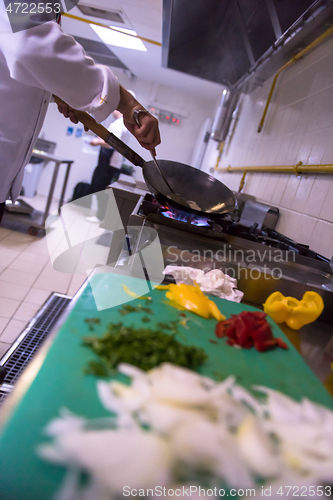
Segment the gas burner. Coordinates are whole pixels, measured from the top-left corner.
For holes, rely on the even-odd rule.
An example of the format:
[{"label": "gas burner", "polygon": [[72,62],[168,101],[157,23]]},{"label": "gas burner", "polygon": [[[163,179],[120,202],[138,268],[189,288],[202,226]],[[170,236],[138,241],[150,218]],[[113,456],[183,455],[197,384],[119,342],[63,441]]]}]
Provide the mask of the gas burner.
[{"label": "gas burner", "polygon": [[181,211],[177,211],[177,212],[164,209],[166,210],[160,210],[161,215],[168,218],[179,221],[185,222],[185,223],[197,226],[202,226],[209,227],[210,225],[208,221],[204,218],[199,217],[194,214],[190,215]]},{"label": "gas burner", "polygon": [[146,218],[149,221],[194,234],[199,238],[206,237],[223,241],[229,237],[235,237],[262,245],[285,251],[291,251],[298,255],[329,263],[328,259],[310,249],[307,245],[303,245],[298,243],[268,227],[259,228],[258,223],[253,222],[251,226],[240,223],[240,218],[234,213],[211,217],[207,214],[203,214],[185,209],[179,210],[170,206],[162,206],[151,194],[147,194],[141,201],[136,213],[130,217]]},{"label": "gas burner", "polygon": [[209,222],[206,215],[201,216],[196,213],[189,213],[188,211],[184,210],[177,209],[173,207],[169,207],[168,205],[162,206],[160,205],[159,213],[165,217],[171,219],[187,223],[195,226],[208,227],[210,226]]}]

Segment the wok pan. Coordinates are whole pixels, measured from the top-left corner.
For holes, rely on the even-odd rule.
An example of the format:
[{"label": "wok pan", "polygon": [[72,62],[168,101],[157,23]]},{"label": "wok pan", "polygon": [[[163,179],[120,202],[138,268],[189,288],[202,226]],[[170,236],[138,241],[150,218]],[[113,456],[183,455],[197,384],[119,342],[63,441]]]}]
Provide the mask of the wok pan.
[{"label": "wok pan", "polygon": [[[97,123],[92,116],[82,111],[75,110],[74,112],[78,120],[82,123],[134,165],[139,166],[143,169],[143,175],[148,188],[151,192],[162,205],[181,210],[185,213],[197,213],[202,215],[203,211],[213,217],[233,211],[235,204],[235,199],[233,193],[222,183],[215,178],[197,169],[182,163],[166,160],[158,160],[159,166],[174,192],[188,202],[191,208],[175,201],[170,198],[171,193],[155,165],[154,161],[146,161],[139,155],[103,126]],[[62,103],[61,99],[55,98],[56,103]]]}]

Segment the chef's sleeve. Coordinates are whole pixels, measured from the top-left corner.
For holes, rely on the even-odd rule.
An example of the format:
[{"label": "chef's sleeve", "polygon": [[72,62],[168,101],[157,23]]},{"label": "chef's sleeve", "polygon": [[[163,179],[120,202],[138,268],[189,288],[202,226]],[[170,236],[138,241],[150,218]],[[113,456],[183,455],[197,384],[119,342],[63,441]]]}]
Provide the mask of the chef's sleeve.
[{"label": "chef's sleeve", "polygon": [[111,112],[117,108],[120,98],[119,84],[116,77],[108,67],[94,63],[93,59],[87,56],[79,43],[71,36],[64,33],[56,22],[51,21],[21,32],[7,35],[7,42],[3,51],[11,77],[23,84],[39,88],[58,96],[72,107],[89,112],[100,122],[109,116]]}]

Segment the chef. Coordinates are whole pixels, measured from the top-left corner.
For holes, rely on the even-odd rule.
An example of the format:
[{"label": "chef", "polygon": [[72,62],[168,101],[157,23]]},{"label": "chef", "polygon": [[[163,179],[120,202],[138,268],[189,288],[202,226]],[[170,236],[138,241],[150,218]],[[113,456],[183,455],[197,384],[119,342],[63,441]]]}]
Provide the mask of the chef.
[{"label": "chef", "polygon": [[3,0],[0,0],[0,161],[0,221],[3,213],[5,200],[10,198],[14,201],[19,196],[25,167],[29,160],[44,120],[48,105],[55,94],[68,104],[58,106],[58,110],[77,124],[72,108],[90,112],[98,122],[103,121],[116,109],[123,114],[125,125],[143,147],[152,151],[160,142],[160,138],[157,120],[147,112],[140,114],[141,128],[137,126],[133,118],[133,110],[144,108],[135,98],[120,85],[116,77],[108,67],[94,63],[92,59],[86,56],[82,48],[71,36],[64,34],[56,20],[40,23],[30,28],[13,33]]}]

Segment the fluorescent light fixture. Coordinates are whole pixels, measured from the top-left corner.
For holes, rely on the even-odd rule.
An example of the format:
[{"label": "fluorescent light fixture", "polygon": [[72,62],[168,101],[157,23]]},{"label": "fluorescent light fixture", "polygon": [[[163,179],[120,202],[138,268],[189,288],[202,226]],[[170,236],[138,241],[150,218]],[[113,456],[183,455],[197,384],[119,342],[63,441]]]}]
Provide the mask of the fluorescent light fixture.
[{"label": "fluorescent light fixture", "polygon": [[[143,51],[147,51],[147,49],[139,38],[134,37],[138,34],[133,30],[127,29],[111,26],[112,30],[102,27],[90,24],[91,27],[100,38],[105,44]],[[118,30],[113,32],[113,29]]]}]

